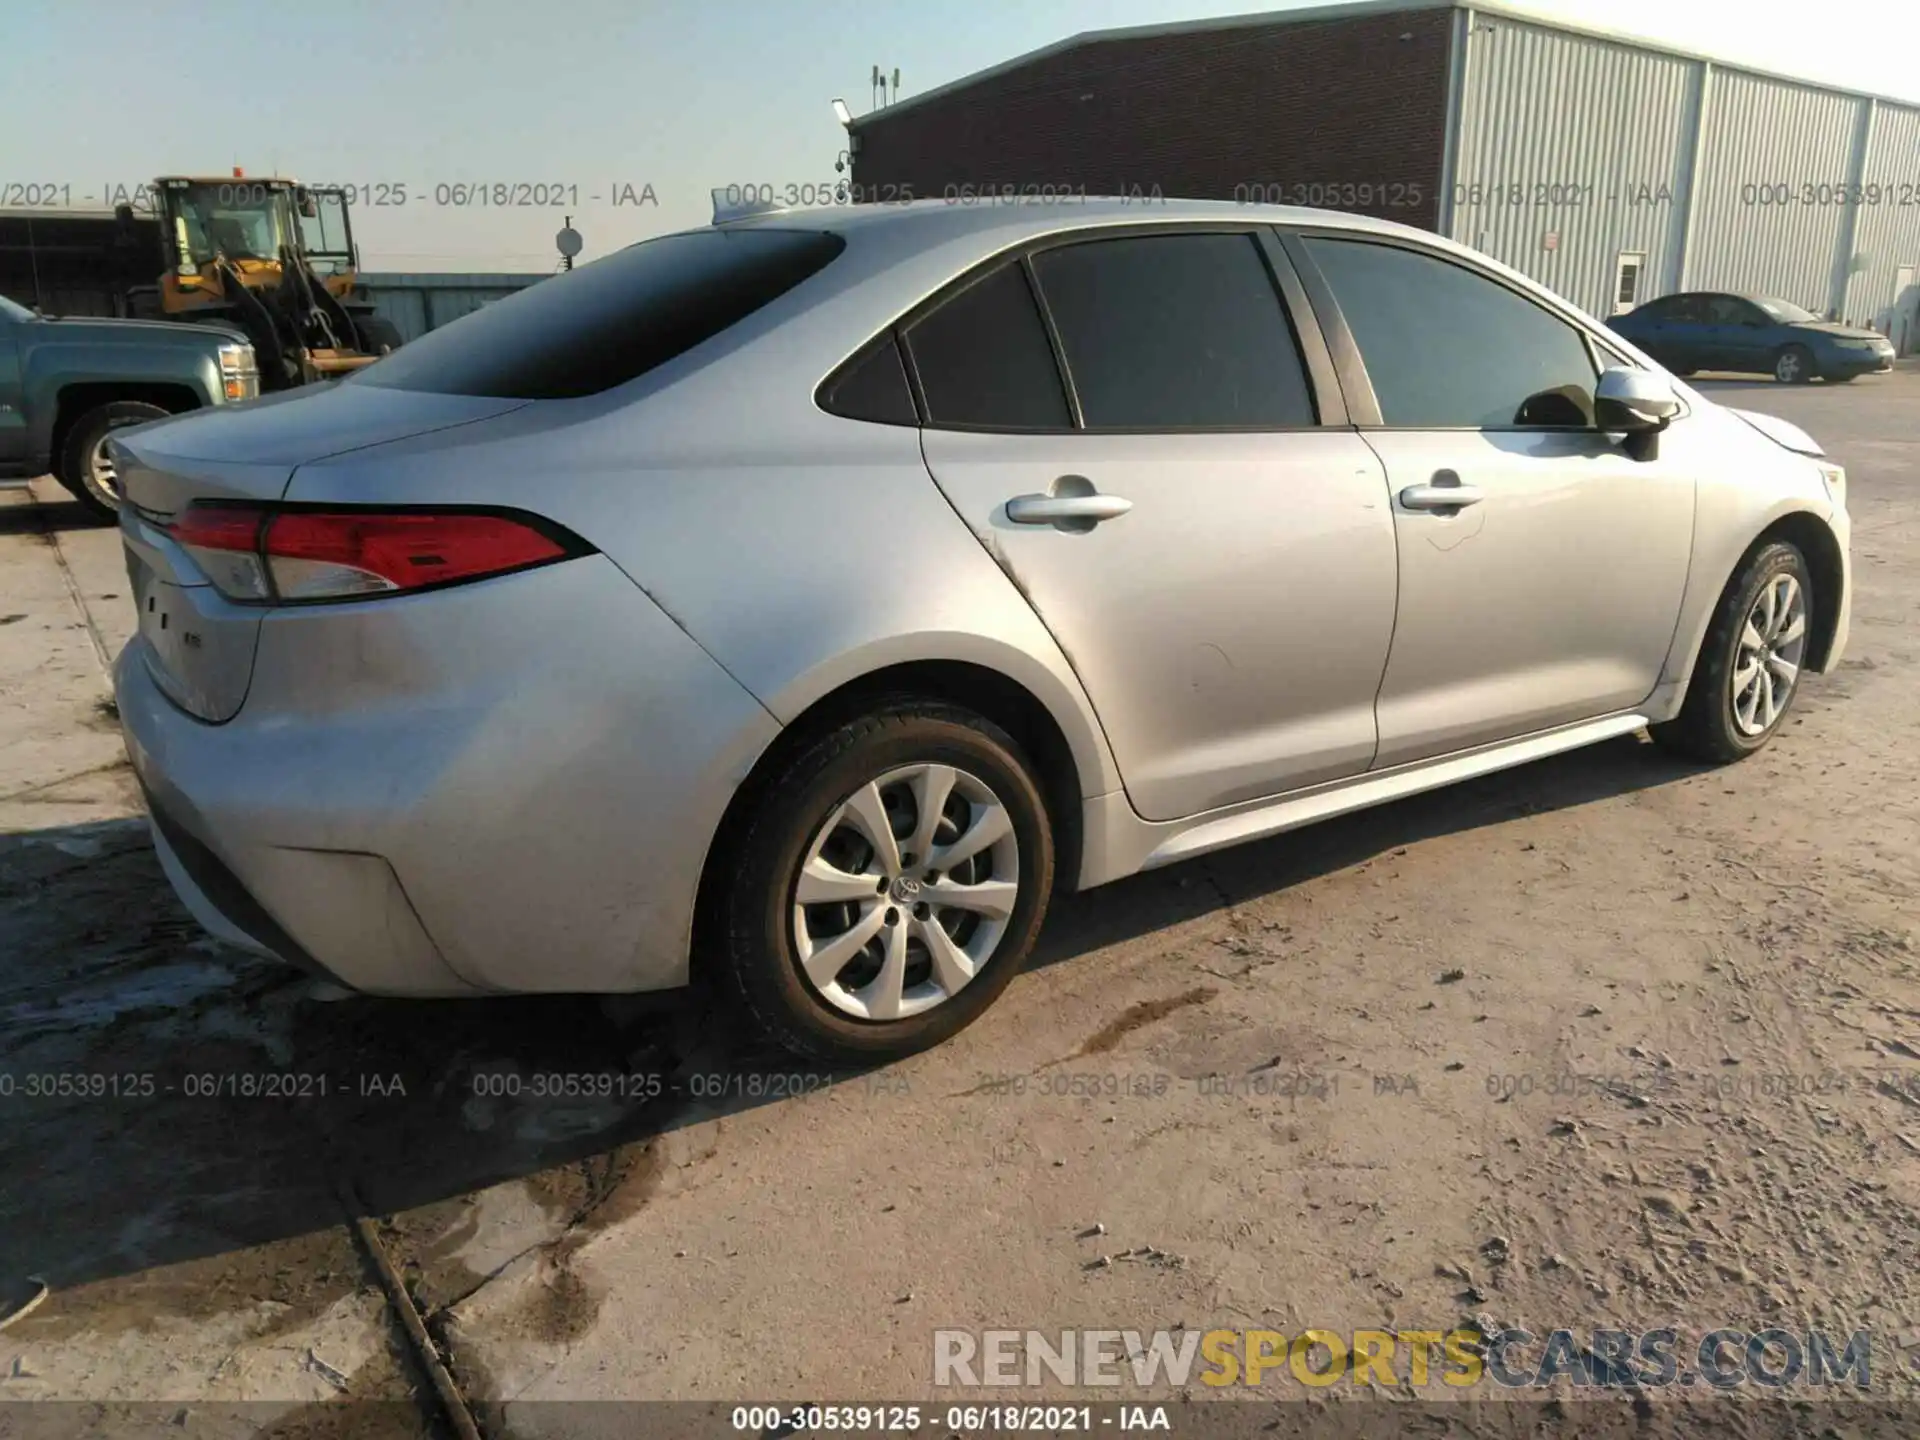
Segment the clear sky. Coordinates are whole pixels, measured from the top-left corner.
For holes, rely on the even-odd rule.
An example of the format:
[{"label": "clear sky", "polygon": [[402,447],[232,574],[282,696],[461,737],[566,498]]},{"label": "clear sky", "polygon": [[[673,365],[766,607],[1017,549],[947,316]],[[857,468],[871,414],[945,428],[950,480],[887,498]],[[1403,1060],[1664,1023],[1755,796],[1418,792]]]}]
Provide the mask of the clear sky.
[{"label": "clear sky", "polygon": [[[68,185],[75,205],[164,173],[282,173],[313,182],[389,187],[373,196],[405,204],[358,205],[355,226],[369,270],[546,270],[554,264],[553,236],[569,207],[589,258],[653,233],[707,222],[715,185],[831,183],[844,138],[829,105],[836,95],[864,113],[874,63],[902,71],[902,98],[1081,31],[1297,6],[1158,0],[473,0],[185,0],[160,6],[128,0],[0,0],[0,184]],[[1920,2],[1902,0],[1530,0],[1526,9],[1864,90],[1920,98]],[[441,187],[479,182],[566,187],[564,208],[458,207]]]}]

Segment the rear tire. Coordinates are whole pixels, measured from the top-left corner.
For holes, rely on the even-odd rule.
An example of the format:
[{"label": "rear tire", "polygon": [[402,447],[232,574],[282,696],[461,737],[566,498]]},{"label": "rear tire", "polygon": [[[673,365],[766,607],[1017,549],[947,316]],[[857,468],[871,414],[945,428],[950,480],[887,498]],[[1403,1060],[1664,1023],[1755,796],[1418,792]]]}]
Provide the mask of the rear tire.
[{"label": "rear tire", "polygon": [[1774,377],[1779,383],[1796,384],[1806,383],[1815,378],[1813,355],[1806,347],[1796,344],[1786,346],[1776,354],[1773,371]]},{"label": "rear tire", "polygon": [[1814,595],[1806,562],[1799,548],[1784,542],[1766,542],[1748,553],[1725,587],[1697,659],[1682,710],[1674,720],[1648,726],[1651,737],[1669,751],[1691,759],[1720,765],[1747,757],[1765,746],[1776,735],[1798,691],[1814,620]]},{"label": "rear tire", "polygon": [[171,412],[150,402],[112,401],[82,414],[66,433],[55,477],[94,515],[109,522],[116,519],[120,503],[119,480],[104,452],[104,441],[112,430],[167,417]]},{"label": "rear tire", "polygon": [[[944,703],[899,696],[816,737],[789,759],[761,794],[739,843],[716,861],[730,873],[721,896],[728,987],[765,1036],[791,1052],[833,1064],[873,1064],[915,1053],[956,1035],[989,1007],[1023,966],[1044,918],[1053,881],[1054,848],[1048,813],[1032,767],[1010,735],[983,717]],[[868,842],[882,820],[890,835],[878,844]]]}]

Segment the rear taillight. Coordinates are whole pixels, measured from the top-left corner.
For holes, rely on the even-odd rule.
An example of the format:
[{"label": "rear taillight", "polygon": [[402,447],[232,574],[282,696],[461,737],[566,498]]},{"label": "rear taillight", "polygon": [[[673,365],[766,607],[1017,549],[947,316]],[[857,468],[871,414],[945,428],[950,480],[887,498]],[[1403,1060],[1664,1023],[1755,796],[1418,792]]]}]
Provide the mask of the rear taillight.
[{"label": "rear taillight", "polygon": [[560,528],[530,516],[496,511],[290,508],[202,502],[192,504],[167,528],[225,597],[243,603],[282,604],[351,599],[412,592],[515,572],[591,552],[591,547]]}]

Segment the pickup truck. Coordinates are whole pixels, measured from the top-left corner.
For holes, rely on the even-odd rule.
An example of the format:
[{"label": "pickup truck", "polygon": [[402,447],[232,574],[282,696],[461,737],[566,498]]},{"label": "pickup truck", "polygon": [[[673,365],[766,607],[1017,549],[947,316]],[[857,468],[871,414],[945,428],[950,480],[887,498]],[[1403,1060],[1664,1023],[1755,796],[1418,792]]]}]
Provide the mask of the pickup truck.
[{"label": "pickup truck", "polygon": [[84,505],[105,520],[117,514],[120,490],[104,443],[110,431],[188,410],[247,400],[258,394],[259,380],[253,348],[240,333],[213,324],[44,316],[0,296],[0,486],[18,485],[49,471]]}]

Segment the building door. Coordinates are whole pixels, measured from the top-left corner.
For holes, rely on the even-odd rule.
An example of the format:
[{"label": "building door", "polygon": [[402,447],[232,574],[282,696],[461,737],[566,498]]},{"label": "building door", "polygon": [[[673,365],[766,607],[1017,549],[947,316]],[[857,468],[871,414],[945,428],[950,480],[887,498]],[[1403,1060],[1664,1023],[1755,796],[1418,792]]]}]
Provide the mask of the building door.
[{"label": "building door", "polygon": [[1645,252],[1621,252],[1617,261],[1612,314],[1626,314],[1639,305],[1646,258]]}]

